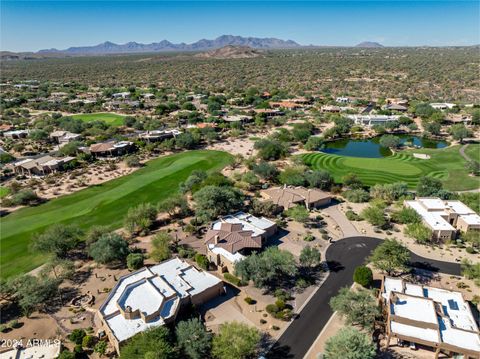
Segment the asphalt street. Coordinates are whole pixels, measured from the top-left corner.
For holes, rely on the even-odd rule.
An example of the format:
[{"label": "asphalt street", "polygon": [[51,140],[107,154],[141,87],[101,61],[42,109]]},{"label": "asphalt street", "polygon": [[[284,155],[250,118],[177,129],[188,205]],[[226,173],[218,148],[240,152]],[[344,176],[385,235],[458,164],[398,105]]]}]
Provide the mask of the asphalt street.
[{"label": "asphalt street", "polygon": [[[326,258],[330,271],[330,275],[279,339],[267,355],[268,359],[279,358],[303,358],[333,313],[329,305],[330,298],[336,295],[342,287],[350,287],[353,282],[353,272],[357,266],[362,265],[375,247],[381,243],[381,239],[370,237],[352,237],[340,240],[332,244],[327,250]],[[411,266],[454,275],[460,275],[461,271],[460,264],[427,259],[411,253]]]}]

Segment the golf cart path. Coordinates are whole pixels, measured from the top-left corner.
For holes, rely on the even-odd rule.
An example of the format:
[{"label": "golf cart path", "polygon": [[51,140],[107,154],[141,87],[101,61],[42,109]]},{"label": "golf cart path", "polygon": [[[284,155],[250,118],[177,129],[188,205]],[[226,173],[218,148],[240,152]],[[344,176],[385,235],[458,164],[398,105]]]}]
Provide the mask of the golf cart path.
[{"label": "golf cart path", "polygon": [[468,146],[468,144],[466,144],[462,146],[459,150],[460,155],[467,161],[469,162],[472,161],[470,157],[465,153],[465,150]]}]

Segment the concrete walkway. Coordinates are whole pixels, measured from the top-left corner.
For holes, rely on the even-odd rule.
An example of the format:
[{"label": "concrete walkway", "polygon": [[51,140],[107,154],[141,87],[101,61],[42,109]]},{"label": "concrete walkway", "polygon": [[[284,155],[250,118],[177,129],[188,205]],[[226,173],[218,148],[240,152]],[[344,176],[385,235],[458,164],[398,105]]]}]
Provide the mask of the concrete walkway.
[{"label": "concrete walkway", "polygon": [[343,238],[350,237],[359,236],[360,234],[353,224],[348,220],[344,213],[339,210],[338,205],[333,205],[324,209],[323,212],[327,214],[336,222],[343,234]]}]

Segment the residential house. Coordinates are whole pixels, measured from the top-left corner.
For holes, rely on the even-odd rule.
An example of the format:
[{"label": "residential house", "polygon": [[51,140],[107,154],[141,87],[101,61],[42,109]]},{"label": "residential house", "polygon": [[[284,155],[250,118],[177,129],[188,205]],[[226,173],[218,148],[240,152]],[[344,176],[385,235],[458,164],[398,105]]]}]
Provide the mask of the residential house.
[{"label": "residential house", "polygon": [[163,141],[163,140],[173,138],[177,136],[182,133],[182,132],[177,129],[173,129],[171,130],[155,130],[147,131],[143,132],[138,135],[139,138],[148,142],[152,142]]},{"label": "residential house", "polygon": [[121,156],[126,154],[130,152],[135,148],[133,142],[127,141],[123,141],[117,142],[112,140],[104,142],[93,144],[88,148],[88,152],[92,154],[93,156],[98,157],[110,157]]},{"label": "residential house", "polygon": [[449,103],[430,103],[430,106],[435,109],[441,110],[445,110],[454,108],[456,105],[457,104]]},{"label": "residential house", "polygon": [[59,131],[54,131],[49,135],[52,140],[56,143],[59,144],[63,144],[78,140],[81,138],[81,135],[79,134],[72,133],[68,131],[58,130]]},{"label": "residential house", "polygon": [[24,159],[8,165],[16,174],[28,176],[28,177],[35,176],[42,176],[59,171],[64,169],[64,165],[74,160],[76,158],[68,156],[60,158],[56,158],[49,155],[44,155],[36,158],[32,158]]},{"label": "residential house", "polygon": [[383,111],[384,110],[402,112],[406,112],[408,109],[409,108],[403,105],[397,104],[387,104],[382,107]]},{"label": "residential house", "polygon": [[121,277],[97,312],[97,316],[107,336],[116,349],[120,353],[122,343],[137,334],[149,329],[173,322],[182,307],[188,304],[199,305],[204,303],[224,292],[223,282],[211,274],[197,269],[185,261],[178,258],[174,258],[156,265],[144,268]]},{"label": "residential house", "polygon": [[130,92],[119,92],[121,93],[116,93],[112,94],[112,98],[117,99],[126,99],[130,98],[131,94]]},{"label": "residential house", "polygon": [[480,216],[460,201],[456,200],[442,200],[439,198],[426,198],[425,197],[403,202],[405,206],[414,209],[420,216],[424,224],[432,230],[434,239],[441,240],[445,240],[454,239],[458,230],[464,232],[471,230],[480,231]]},{"label": "residential house", "polygon": [[336,100],[337,103],[342,103],[344,104],[352,102],[352,100],[348,97],[337,97]]},{"label": "residential house", "polygon": [[242,123],[249,122],[253,119],[252,118],[251,116],[243,115],[230,115],[232,116],[227,116],[223,117],[223,119],[225,122],[234,123]]},{"label": "residential house", "polygon": [[260,250],[263,246],[268,238],[275,234],[277,230],[276,224],[264,217],[260,218],[241,212],[235,214],[226,216],[217,221],[213,222],[205,237],[205,242],[207,249],[207,256],[210,262],[214,263],[221,272],[229,271],[233,274],[235,263],[243,259],[245,254],[252,250]]},{"label": "residential house", "polygon": [[267,118],[270,118],[278,116],[283,116],[285,113],[282,111],[278,109],[253,109],[254,113],[257,114],[263,115]]},{"label": "residential house", "polygon": [[469,305],[464,299],[461,293],[407,282],[400,278],[384,277],[379,294],[379,298],[386,314],[386,321],[387,347],[390,346],[391,338],[397,338],[397,343],[406,342],[426,346],[435,350],[435,358],[439,357],[440,353],[455,357],[460,354],[464,359],[473,358],[480,359],[480,332]]},{"label": "residential house", "polygon": [[329,205],[332,198],[330,194],[318,189],[308,189],[304,187],[290,187],[285,186],[283,187],[279,187],[262,190],[261,193],[262,197],[271,201],[285,210],[300,205],[304,206],[308,209],[317,208]]},{"label": "residential house", "polygon": [[6,138],[17,139],[26,138],[30,132],[30,130],[11,130],[13,131],[9,131],[3,132],[3,136]]},{"label": "residential house", "polygon": [[347,115],[346,117],[354,121],[355,124],[360,125],[368,126],[381,125],[385,125],[386,123],[399,120],[400,116],[396,115]]},{"label": "residential house", "polygon": [[327,113],[339,113],[341,110],[342,109],[338,106],[332,105],[325,105],[321,107],[321,111]]}]

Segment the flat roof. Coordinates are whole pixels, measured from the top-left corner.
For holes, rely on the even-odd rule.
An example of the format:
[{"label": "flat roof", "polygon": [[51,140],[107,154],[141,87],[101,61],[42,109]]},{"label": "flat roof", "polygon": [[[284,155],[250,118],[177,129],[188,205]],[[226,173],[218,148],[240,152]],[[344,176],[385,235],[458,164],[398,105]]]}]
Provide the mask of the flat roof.
[{"label": "flat roof", "polygon": [[437,330],[428,328],[423,328],[411,325],[400,323],[391,320],[390,324],[390,328],[392,332],[398,334],[410,337],[416,338],[430,342],[439,343],[438,333]]},{"label": "flat roof", "polygon": [[[444,230],[455,231],[455,228],[441,216],[441,212],[429,212],[420,202],[416,201],[404,201],[407,205],[415,210],[430,227],[434,230]],[[429,207],[432,208],[434,207]]]},{"label": "flat roof", "polygon": [[[392,314],[403,318],[431,324],[424,326],[420,325],[400,323],[400,319],[391,318],[389,325],[392,332],[406,337],[415,338],[434,343],[445,343],[462,349],[480,352],[480,333],[468,303],[464,299],[461,293],[438,288],[405,282],[399,278],[384,277],[383,291],[382,295],[385,299],[385,293],[391,288],[405,288],[403,293],[394,292],[393,297],[389,295],[386,299]],[[426,328],[433,323],[436,328]]]},{"label": "flat roof", "polygon": [[396,301],[390,301],[390,306],[391,314],[401,317],[409,319],[423,322],[428,323],[437,324],[437,321],[435,309],[434,302],[425,298],[421,298],[395,292]]},{"label": "flat roof", "polygon": [[232,263],[235,263],[244,259],[246,257],[239,253],[240,252],[232,253],[221,247],[218,247],[213,244],[209,244],[208,246],[210,251],[215,254],[220,254]]},{"label": "flat roof", "polygon": [[[100,314],[117,339],[121,342],[140,332],[152,327],[164,324],[166,320],[173,317],[178,309],[182,298],[198,294],[218,284],[221,280],[206,272],[198,270],[186,262],[176,258],[169,260],[148,268],[143,268],[125,276],[121,277],[99,310]],[[125,311],[128,306],[132,312],[139,310],[143,316],[150,316],[160,310],[161,311],[147,322],[141,317],[133,319],[126,319],[120,312],[119,308]]]}]

